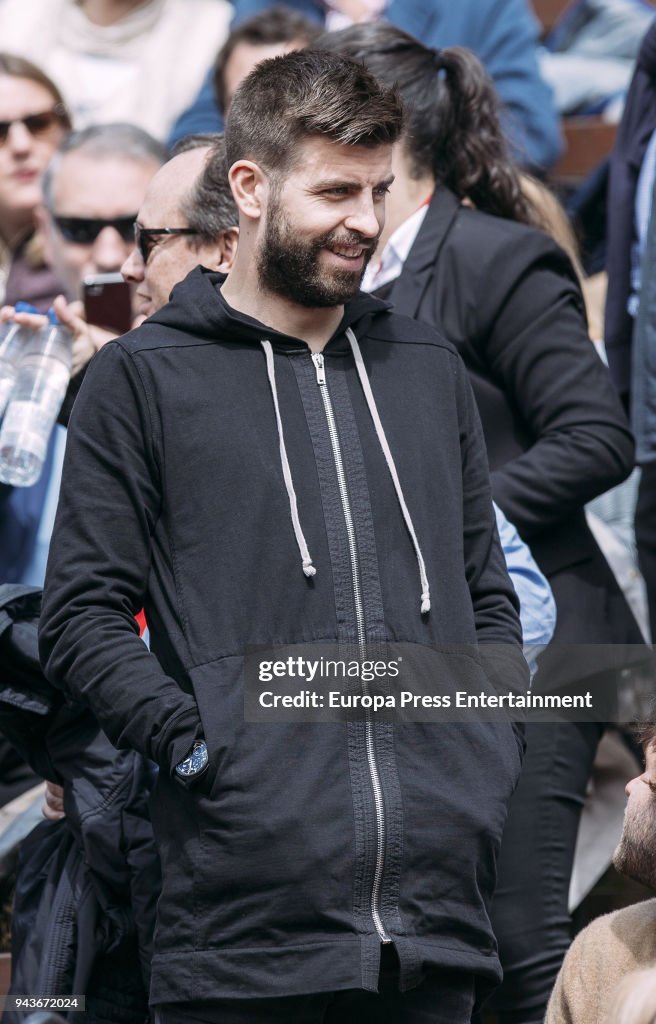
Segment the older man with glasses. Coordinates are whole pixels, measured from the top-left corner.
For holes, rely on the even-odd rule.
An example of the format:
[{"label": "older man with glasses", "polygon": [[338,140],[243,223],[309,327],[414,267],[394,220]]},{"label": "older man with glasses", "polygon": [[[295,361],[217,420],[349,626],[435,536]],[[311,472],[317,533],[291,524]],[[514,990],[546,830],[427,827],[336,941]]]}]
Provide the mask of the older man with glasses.
[{"label": "older man with glasses", "polygon": [[43,203],[39,219],[47,235],[52,261],[58,268],[71,296],[77,295],[83,275],[118,270],[133,244],[133,225],[148,184],[165,159],[165,152],[159,143],[144,131],[131,124],[113,124],[91,127],[68,135],[49,164],[43,179]]},{"label": "older man with glasses", "polygon": [[124,278],[134,286],[134,306],[137,314],[149,317],[167,302],[174,286],[199,264],[216,270],[229,271],[236,249],[238,234],[238,217],[225,166],[223,139],[221,135],[197,135],[188,137],[175,147],[173,157],[155,176],[149,186],[134,227],[135,248],[121,268]]}]

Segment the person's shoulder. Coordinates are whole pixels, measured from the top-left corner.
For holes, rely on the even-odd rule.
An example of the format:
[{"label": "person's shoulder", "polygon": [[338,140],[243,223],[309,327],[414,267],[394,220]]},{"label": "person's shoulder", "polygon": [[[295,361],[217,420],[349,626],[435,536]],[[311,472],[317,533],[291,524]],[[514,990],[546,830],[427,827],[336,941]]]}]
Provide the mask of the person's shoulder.
[{"label": "person's shoulder", "polygon": [[443,248],[441,259],[452,258],[465,265],[480,280],[490,274],[509,283],[518,276],[523,277],[528,271],[544,271],[565,280],[579,284],[570,257],[550,234],[540,228],[463,206],[459,211],[456,221]]},{"label": "person's shoulder", "polygon": [[596,1021],[601,1019],[611,993],[622,977],[637,966],[633,946],[619,940],[613,932],[617,924],[627,921],[627,910],[634,911],[631,907],[600,916],[588,924],[574,939],[566,954],[551,994],[544,1024],[572,1024],[576,1021]]},{"label": "person's shoulder", "polygon": [[213,339],[209,337],[201,337],[190,332],[183,327],[176,327],[162,323],[155,319],[144,320],[141,325],[108,343],[105,347],[116,346],[127,356],[146,355],[151,352],[155,353],[164,349],[196,347],[200,345],[212,345]]},{"label": "person's shoulder", "polygon": [[484,240],[494,251],[495,247],[529,246],[530,251],[541,251],[545,253],[557,253],[562,251],[553,238],[540,228],[514,220],[485,212],[462,204],[458,212],[457,223],[457,235],[471,239],[477,244]]},{"label": "person's shoulder", "polygon": [[637,940],[641,942],[648,940],[652,949],[656,954],[656,898],[651,898],[616,911],[606,916],[606,928],[611,930],[614,936],[623,942],[630,938],[631,943]]},{"label": "person's shoulder", "polygon": [[641,961],[646,957],[649,962],[656,960],[656,897],[598,917],[588,924],[576,937],[567,955],[567,960],[582,960],[588,963],[597,962],[601,965],[611,963],[615,965],[625,961]]},{"label": "person's shoulder", "polygon": [[437,329],[429,324],[402,314],[395,313],[393,307],[375,318],[367,331],[367,338],[377,342],[408,345],[427,346],[440,349],[458,358],[457,348]]}]

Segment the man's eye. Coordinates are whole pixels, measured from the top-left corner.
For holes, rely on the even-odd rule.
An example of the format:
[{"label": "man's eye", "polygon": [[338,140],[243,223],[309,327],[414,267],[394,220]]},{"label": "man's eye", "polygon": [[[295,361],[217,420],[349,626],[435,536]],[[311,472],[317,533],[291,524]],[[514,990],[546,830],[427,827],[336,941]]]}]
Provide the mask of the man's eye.
[{"label": "man's eye", "polygon": [[348,187],[344,186],[337,186],[326,190],[325,194],[335,196],[343,196],[348,195],[349,191]]},{"label": "man's eye", "polygon": [[382,185],[374,189],[374,194],[377,196],[384,196],[390,193],[390,185]]}]

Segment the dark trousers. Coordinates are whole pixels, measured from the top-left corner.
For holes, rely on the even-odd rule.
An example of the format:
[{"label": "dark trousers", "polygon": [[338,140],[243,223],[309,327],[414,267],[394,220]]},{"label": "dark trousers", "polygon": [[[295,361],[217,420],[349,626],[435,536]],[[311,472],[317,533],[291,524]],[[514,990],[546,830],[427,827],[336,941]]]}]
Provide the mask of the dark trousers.
[{"label": "dark trousers", "polygon": [[393,947],[384,945],[378,994],[358,990],[266,999],[231,999],[180,1005],[163,1005],[157,1008],[154,1024],[469,1024],[474,1000],[474,981],[472,976],[456,972],[433,972],[416,988],[401,994],[398,989],[398,961]]},{"label": "dark trousers", "polygon": [[639,564],[646,586],[651,634],[656,641],[656,461],[642,467],[635,514],[635,532]]},{"label": "dark trousers", "polygon": [[501,1024],[542,1024],[549,996],[564,956],[571,942],[568,896],[578,825],[597,746],[605,727],[599,723],[575,723],[541,724],[529,723],[527,727],[527,752],[521,779],[513,798],[501,849],[497,889],[492,908],[492,922],[504,971],[504,980],[489,1004]]}]

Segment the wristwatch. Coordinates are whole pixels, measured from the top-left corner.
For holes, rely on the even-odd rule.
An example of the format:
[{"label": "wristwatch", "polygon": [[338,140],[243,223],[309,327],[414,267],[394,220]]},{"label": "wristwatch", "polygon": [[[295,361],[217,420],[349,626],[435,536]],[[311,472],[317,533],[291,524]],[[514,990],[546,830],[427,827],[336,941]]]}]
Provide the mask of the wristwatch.
[{"label": "wristwatch", "polygon": [[204,740],[197,740],[194,744],[191,750],[185,758],[175,766],[175,772],[180,779],[192,781],[203,773],[207,767],[209,762],[207,746]]}]

